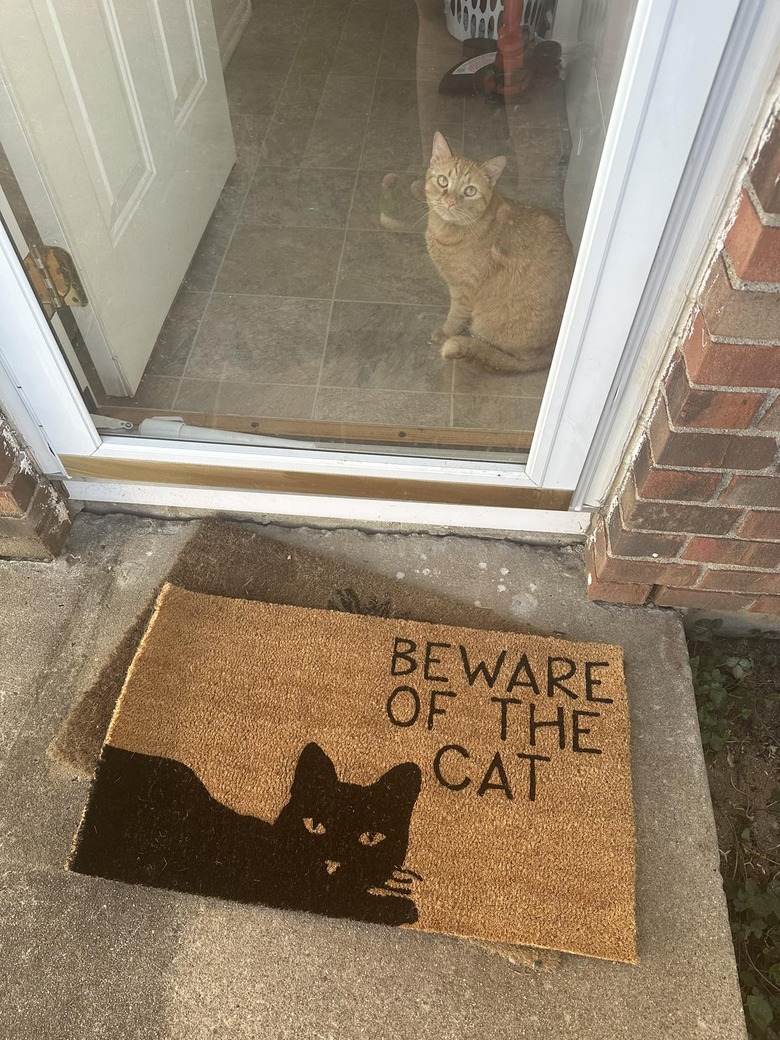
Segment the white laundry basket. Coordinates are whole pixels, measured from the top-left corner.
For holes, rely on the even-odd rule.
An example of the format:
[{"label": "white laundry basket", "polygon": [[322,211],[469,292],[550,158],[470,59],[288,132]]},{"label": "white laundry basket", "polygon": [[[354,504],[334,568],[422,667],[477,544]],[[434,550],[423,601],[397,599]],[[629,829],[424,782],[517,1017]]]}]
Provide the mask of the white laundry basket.
[{"label": "white laundry basket", "polygon": [[[503,0],[445,0],[444,7],[446,26],[451,35],[460,40],[475,38],[497,39],[499,19],[503,9]],[[523,6],[523,24],[528,25],[532,32],[543,37],[547,27],[547,17],[552,7],[552,0],[526,0]]]}]

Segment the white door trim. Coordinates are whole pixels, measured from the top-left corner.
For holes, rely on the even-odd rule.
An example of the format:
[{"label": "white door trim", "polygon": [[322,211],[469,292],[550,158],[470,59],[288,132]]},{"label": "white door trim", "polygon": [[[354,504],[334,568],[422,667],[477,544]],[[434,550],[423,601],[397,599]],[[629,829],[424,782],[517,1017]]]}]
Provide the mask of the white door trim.
[{"label": "white door trim", "polygon": [[526,536],[558,535],[573,541],[582,541],[590,522],[590,513],[556,510],[476,506],[360,498],[277,493],[167,485],[143,485],[76,479],[65,481],[71,498],[88,502],[113,504],[131,509],[153,506],[177,510],[184,516],[200,513],[246,514],[277,518],[307,518],[378,525],[400,524],[406,527],[444,528],[450,530],[506,532]]},{"label": "white door trim", "polygon": [[714,240],[735,190],[735,180],[744,169],[763,126],[762,105],[767,119],[773,95],[772,83],[778,79],[777,42],[780,38],[780,5],[774,0],[742,0],[729,44],[728,58],[719,69],[653,265],[573,498],[572,508],[598,508],[609,490],[669,348],[673,334],[696,289],[702,266],[711,256]]},{"label": "white door trim", "polygon": [[740,0],[639,0],[588,214],[570,292],[553,363],[527,465],[529,476],[538,486],[569,489],[577,484],[643,295],[652,265],[697,133],[711,87],[730,36]]}]

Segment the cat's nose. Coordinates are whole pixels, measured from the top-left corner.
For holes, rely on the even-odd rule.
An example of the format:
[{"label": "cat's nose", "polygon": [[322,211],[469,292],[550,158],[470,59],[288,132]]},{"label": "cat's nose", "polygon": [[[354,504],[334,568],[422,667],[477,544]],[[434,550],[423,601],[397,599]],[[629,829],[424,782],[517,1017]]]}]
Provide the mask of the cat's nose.
[{"label": "cat's nose", "polygon": [[328,875],[333,874],[340,866],[340,862],[331,860],[325,860],[325,865]]},{"label": "cat's nose", "polygon": [[456,199],[448,195],[445,199],[445,204],[449,210],[455,205]]}]

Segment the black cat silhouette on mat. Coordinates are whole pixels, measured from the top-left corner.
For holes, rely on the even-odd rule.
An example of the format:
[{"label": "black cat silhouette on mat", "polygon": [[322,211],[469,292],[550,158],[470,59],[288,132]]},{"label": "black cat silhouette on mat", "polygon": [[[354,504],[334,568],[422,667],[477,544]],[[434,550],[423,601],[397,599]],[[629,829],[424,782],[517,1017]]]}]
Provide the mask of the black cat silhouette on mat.
[{"label": "black cat silhouette on mat", "polygon": [[274,823],[237,813],[212,797],[190,767],[170,759],[104,746],[96,782],[69,869],[127,882],[392,925],[413,924],[418,916],[411,890],[416,874],[404,867],[411,816],[421,785],[421,769],[414,763],[399,764],[367,786],[339,781],[331,758],[315,743],[309,743],[300,754],[288,800]]}]

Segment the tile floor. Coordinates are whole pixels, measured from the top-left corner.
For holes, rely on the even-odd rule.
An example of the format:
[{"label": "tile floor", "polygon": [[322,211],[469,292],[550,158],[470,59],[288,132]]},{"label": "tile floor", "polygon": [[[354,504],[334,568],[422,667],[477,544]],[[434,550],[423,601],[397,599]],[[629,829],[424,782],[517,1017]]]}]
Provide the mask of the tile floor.
[{"label": "tile floor", "polygon": [[381,179],[389,170],[421,172],[434,128],[442,130],[456,149],[481,160],[501,152],[510,158],[500,186],[506,193],[562,212],[562,179],[569,145],[562,85],[558,80],[542,82],[519,104],[505,108],[487,105],[483,98],[438,95],[440,76],[461,57],[461,44],[449,36],[434,0],[256,0],[253,18],[225,72],[238,158],[155,348],[137,394],[131,399],[108,399],[107,404],[240,417],[332,421],[500,431],[533,431],[547,372],[516,376],[493,375],[465,362],[444,362],[427,340],[446,312],[447,292],[425,252],[423,205],[418,206],[420,222],[411,232],[384,231],[378,223]]}]

